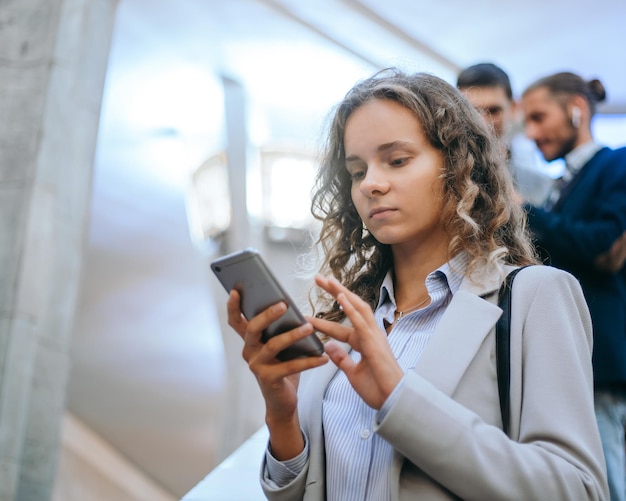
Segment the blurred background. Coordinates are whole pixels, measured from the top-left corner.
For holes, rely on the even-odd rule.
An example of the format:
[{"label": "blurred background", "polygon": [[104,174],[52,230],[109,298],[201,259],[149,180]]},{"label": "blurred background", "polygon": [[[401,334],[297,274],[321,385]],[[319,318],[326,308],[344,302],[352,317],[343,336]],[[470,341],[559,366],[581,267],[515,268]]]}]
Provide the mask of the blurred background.
[{"label": "blurred background", "polygon": [[[303,302],[310,282],[302,270],[301,255],[310,248],[309,191],[328,113],[356,81],[388,66],[435,73],[453,84],[460,69],[479,62],[495,62],[509,73],[517,97],[535,79],[564,69],[604,82],[608,95],[595,120],[596,139],[612,146],[626,145],[626,4],[623,0],[502,2],[497,0],[419,2],[406,0],[126,0],[59,1],[62,15],[79,16],[104,3],[110,34],[100,37],[106,53],[97,122],[83,243],[67,351],[68,363],[53,490],[55,499],[180,499],[263,424],[263,410],[257,389],[240,358],[240,341],[223,319],[226,295],[210,272],[208,264],[217,255],[250,246],[259,248],[291,294]],[[10,13],[38,14],[11,1],[0,3],[0,32]],[[60,24],[54,37],[68,36]]]}]

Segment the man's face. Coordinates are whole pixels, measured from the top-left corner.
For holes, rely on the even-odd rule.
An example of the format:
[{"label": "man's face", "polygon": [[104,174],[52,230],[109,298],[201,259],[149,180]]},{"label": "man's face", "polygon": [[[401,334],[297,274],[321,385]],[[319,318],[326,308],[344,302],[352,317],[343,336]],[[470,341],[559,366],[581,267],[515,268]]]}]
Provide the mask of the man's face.
[{"label": "man's face", "polygon": [[502,87],[494,86],[479,87],[475,86],[461,89],[461,91],[472,105],[480,112],[488,126],[492,127],[496,135],[500,139],[505,138],[512,127],[514,118],[514,107],[513,103],[507,96],[505,91]]},{"label": "man's face", "polygon": [[578,138],[578,129],[574,128],[568,115],[562,103],[552,97],[547,89],[542,87],[529,92],[524,96],[521,102],[524,116],[525,128],[526,135],[534,141],[546,160],[551,161],[562,157],[574,149]]}]

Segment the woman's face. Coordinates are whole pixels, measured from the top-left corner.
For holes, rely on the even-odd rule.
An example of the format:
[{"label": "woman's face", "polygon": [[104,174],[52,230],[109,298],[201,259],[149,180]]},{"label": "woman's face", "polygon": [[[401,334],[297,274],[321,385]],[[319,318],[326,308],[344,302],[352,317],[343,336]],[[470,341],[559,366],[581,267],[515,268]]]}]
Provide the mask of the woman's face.
[{"label": "woman's face", "polygon": [[344,142],[347,169],[352,179],[351,194],[356,210],[370,232],[379,242],[393,246],[402,246],[412,252],[418,249],[434,251],[443,249],[447,253],[449,238],[443,227],[440,215],[443,202],[443,189],[440,177],[443,167],[443,154],[428,142],[416,117],[407,109],[395,101],[378,99],[368,101],[350,115],[345,127]]}]

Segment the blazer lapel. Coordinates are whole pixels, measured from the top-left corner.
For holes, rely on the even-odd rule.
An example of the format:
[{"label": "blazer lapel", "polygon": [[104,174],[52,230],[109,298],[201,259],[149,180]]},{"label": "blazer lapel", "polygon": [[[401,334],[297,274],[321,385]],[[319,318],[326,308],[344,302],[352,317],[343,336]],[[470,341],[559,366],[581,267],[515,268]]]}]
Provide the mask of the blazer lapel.
[{"label": "blazer lapel", "polygon": [[[301,380],[300,384],[306,393],[306,406],[312,410],[317,408],[321,424],[321,411],[323,398],[328,385],[339,369],[330,359],[325,365],[314,369]],[[349,345],[337,341],[333,341],[341,345],[348,351]],[[315,415],[314,411],[309,415]],[[314,375],[314,377],[308,377]]]},{"label": "blazer lapel", "polygon": [[[325,499],[325,456],[324,435],[322,421],[322,410],[324,394],[331,380],[339,369],[333,362],[329,361],[324,365],[304,374],[300,382],[299,392],[306,394],[306,398],[299,398],[299,413],[303,427],[309,431],[310,464],[306,482],[307,490],[304,500],[314,500]],[[339,343],[347,350],[348,345],[344,343]]]},{"label": "blazer lapel", "polygon": [[415,370],[447,395],[452,395],[462,377],[485,338],[494,326],[501,314],[501,309],[480,296],[497,290],[500,281],[499,277],[493,275],[488,277],[481,277],[483,287],[471,285],[466,278],[460,289],[456,292],[416,365]]}]

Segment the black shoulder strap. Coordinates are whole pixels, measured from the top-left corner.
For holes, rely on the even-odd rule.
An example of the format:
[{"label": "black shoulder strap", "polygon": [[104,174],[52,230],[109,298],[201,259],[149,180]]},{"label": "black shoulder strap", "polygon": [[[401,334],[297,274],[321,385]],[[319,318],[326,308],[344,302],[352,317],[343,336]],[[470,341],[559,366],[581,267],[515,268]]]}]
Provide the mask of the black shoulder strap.
[{"label": "black shoulder strap", "polygon": [[510,331],[511,309],[511,292],[513,281],[517,273],[521,271],[524,267],[520,267],[509,273],[506,278],[499,291],[498,298],[498,305],[503,311],[501,316],[496,324],[496,360],[498,387],[501,414],[503,426],[503,430],[507,436],[509,431],[510,411]]}]

